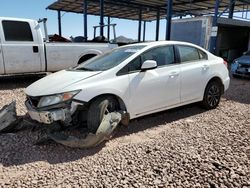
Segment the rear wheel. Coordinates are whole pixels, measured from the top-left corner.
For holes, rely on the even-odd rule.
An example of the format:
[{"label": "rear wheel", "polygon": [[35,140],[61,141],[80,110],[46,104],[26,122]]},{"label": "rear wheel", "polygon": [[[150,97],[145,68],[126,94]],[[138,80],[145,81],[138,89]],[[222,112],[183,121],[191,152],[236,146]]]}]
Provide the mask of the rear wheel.
[{"label": "rear wheel", "polygon": [[88,130],[93,133],[97,133],[96,132],[99,126],[103,119],[104,115],[105,115],[109,113],[114,112],[119,110],[119,105],[117,101],[114,97],[110,96],[104,96],[98,98],[91,103],[88,111],[88,115],[87,122]]},{"label": "rear wheel", "polygon": [[203,96],[202,106],[207,109],[213,109],[217,107],[220,101],[220,100],[222,93],[222,88],[220,83],[216,81],[211,81],[213,82],[209,82],[205,90],[204,97]]}]

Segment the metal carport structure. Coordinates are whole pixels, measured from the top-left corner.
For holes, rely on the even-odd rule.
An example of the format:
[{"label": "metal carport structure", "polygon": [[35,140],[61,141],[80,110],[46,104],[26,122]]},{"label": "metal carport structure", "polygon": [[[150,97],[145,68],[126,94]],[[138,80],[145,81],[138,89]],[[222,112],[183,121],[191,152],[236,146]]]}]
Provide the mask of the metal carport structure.
[{"label": "metal carport structure", "polygon": [[[250,6],[250,0],[118,0],[120,1],[112,0],[58,0],[52,4],[47,7],[47,9],[59,11],[58,12],[59,34],[61,34],[61,11],[77,13],[81,13],[84,14],[84,36],[87,40],[88,35],[87,32],[87,15],[100,15],[100,26],[104,25],[104,16],[108,17],[108,22],[110,19],[110,17],[134,20],[139,20],[138,33],[138,41],[141,42],[141,28],[142,22],[146,23],[146,21],[156,21],[156,40],[159,40],[159,33],[160,19],[166,18],[167,22],[166,27],[166,34],[165,39],[168,40],[170,39],[171,26],[171,21],[172,17],[182,17],[187,15],[196,16],[210,15],[214,15],[213,26],[217,26],[217,18],[224,13],[228,13],[228,18],[233,18],[233,14],[236,12],[240,12],[244,10],[249,10]],[[216,37],[211,37],[210,49],[212,52],[216,45]],[[103,26],[100,30],[100,35],[103,36]],[[109,28],[108,30],[108,36],[109,34]]]}]

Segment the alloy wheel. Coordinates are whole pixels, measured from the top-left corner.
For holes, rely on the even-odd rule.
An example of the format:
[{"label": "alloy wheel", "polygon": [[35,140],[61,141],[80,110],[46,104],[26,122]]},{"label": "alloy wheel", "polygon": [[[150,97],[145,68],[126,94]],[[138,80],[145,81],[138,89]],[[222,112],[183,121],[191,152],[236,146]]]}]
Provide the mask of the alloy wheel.
[{"label": "alloy wheel", "polygon": [[208,91],[207,100],[208,103],[211,107],[216,106],[220,99],[220,90],[218,86],[216,85],[212,85],[209,89]]}]

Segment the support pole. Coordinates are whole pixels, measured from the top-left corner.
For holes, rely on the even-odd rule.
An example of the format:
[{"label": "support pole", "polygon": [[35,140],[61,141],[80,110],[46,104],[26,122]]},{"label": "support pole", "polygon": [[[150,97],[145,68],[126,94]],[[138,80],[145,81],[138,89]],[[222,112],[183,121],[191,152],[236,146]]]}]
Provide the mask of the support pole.
[{"label": "support pole", "polygon": [[139,9],[139,17],[138,30],[138,42],[141,42],[141,31],[142,17],[142,11],[143,10]]},{"label": "support pole", "polygon": [[145,42],[146,36],[146,21],[144,21],[143,30],[143,42]]},{"label": "support pole", "polygon": [[62,36],[61,21],[61,12],[62,11],[58,10],[58,30],[59,36]]},{"label": "support pole", "polygon": [[88,1],[86,0],[84,0],[84,8],[83,6],[84,12],[84,38],[86,42],[88,37],[88,32],[87,27],[88,25],[87,20],[88,22],[87,17],[87,13],[88,15],[87,11],[88,5]]},{"label": "support pole", "polygon": [[246,19],[248,18],[248,14],[249,10],[248,12],[249,8],[248,10],[248,4],[247,6],[245,18]]},{"label": "support pole", "polygon": [[217,31],[218,29],[217,24],[219,9],[220,4],[220,0],[216,0],[215,5],[215,14],[213,18],[212,29],[212,33],[210,39],[210,45],[209,49],[211,53],[215,54],[216,52],[217,35]]},{"label": "support pole", "polygon": [[160,11],[158,8],[157,12],[157,16],[156,25],[156,41],[159,41],[159,36],[160,22]]},{"label": "support pole", "polygon": [[100,36],[104,36],[104,29],[103,24],[104,26],[104,0],[100,0],[100,27],[101,25],[100,30]]},{"label": "support pole", "polygon": [[228,18],[232,19],[233,17],[235,4],[235,0],[230,0],[229,14]]},{"label": "support pole", "polygon": [[107,34],[108,41],[110,41],[110,16],[108,16],[108,21]]},{"label": "support pole", "polygon": [[116,37],[117,39],[116,34],[115,25],[116,27],[115,23],[113,26],[113,30],[114,42],[116,42]]},{"label": "support pole", "polygon": [[165,39],[167,40],[170,40],[171,32],[171,28],[172,12],[173,0],[167,0],[167,16],[166,20],[167,18],[166,31],[166,35]]}]

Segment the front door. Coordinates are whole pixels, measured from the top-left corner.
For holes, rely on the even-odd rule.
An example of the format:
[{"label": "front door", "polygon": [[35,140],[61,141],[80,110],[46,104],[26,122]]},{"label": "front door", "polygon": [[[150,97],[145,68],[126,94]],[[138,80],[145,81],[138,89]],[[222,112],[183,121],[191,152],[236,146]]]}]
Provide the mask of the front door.
[{"label": "front door", "polygon": [[2,53],[4,58],[5,66],[5,73],[8,74],[15,73],[36,72],[41,71],[41,65],[40,48],[38,42],[38,35],[36,32],[36,27],[35,23],[31,23],[22,21],[2,20],[2,29],[4,34],[2,42]]},{"label": "front door", "polygon": [[130,85],[130,97],[129,106],[131,115],[138,116],[149,113],[153,111],[159,111],[166,108],[176,104],[180,103],[180,71],[179,64],[175,63],[174,49],[173,46],[162,46],[150,50],[144,53],[139,57],[129,64],[137,65],[148,60],[156,60],[158,67],[152,70],[142,71],[137,71],[133,70],[129,75]]}]

